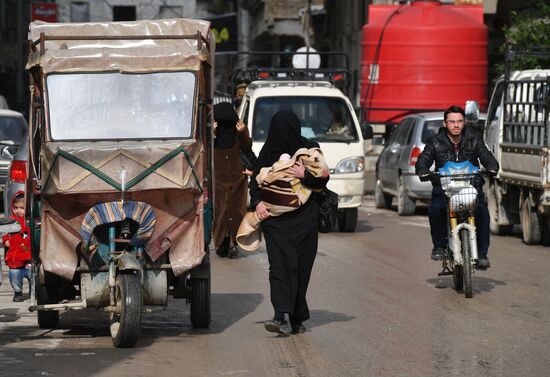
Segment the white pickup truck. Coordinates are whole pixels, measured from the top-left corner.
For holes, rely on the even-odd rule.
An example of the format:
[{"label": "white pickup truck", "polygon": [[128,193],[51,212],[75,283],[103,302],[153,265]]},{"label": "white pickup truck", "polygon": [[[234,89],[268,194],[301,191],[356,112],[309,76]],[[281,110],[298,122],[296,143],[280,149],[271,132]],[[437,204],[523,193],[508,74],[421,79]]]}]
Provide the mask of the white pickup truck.
[{"label": "white pickup truck", "polygon": [[550,178],[549,153],[550,69],[536,69],[530,70],[514,71],[500,78],[497,82],[490,101],[485,128],[485,136],[487,145],[500,163],[500,172],[485,187],[491,219],[491,231],[495,234],[510,234],[515,223],[521,225],[524,243],[529,244],[547,243],[550,238]]}]

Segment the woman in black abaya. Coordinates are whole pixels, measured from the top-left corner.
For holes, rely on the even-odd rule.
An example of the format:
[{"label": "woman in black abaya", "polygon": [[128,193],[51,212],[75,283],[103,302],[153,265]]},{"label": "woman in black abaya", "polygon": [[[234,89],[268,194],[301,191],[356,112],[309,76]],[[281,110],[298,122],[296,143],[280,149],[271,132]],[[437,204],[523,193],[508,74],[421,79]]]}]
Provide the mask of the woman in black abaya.
[{"label": "woman in black abaya", "polygon": [[[259,155],[250,184],[251,208],[255,208],[256,213],[262,221],[262,228],[266,244],[270,267],[269,276],[271,299],[275,314],[273,319],[265,323],[266,330],[277,333],[281,336],[288,336],[289,332],[297,333],[306,332],[303,322],[310,317],[306,299],[306,293],[318,245],[318,220],[319,208],[314,195],[300,208],[277,217],[270,217],[266,206],[261,200],[261,193],[255,179],[261,168],[271,166],[284,152],[292,156],[298,149],[318,147],[317,143],[311,142],[300,135],[300,121],[294,112],[286,109],[275,114],[272,118],[267,139]],[[300,162],[288,171],[301,180],[302,184],[311,189],[321,189],[326,186],[329,178],[314,178]]]}]

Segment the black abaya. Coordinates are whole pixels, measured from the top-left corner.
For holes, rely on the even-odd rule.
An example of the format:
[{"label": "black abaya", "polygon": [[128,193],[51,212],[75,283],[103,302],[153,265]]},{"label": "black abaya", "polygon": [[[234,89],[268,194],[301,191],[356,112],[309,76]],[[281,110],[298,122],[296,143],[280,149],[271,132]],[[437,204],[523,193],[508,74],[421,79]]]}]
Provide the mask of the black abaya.
[{"label": "black abaya", "polygon": [[[277,217],[268,218],[262,222],[262,230],[265,238],[270,267],[269,276],[271,296],[271,301],[276,313],[289,313],[291,322],[297,324],[309,319],[309,311],[306,299],[306,294],[314,261],[316,256],[318,243],[318,224],[319,208],[314,194],[301,208]],[[272,165],[282,153],[294,154],[299,148],[307,148],[318,147],[318,145],[300,136],[300,121],[292,111],[280,111],[272,118],[268,137],[256,163],[250,189],[252,206],[256,205],[261,199],[261,193],[258,189],[255,177],[260,169]],[[327,185],[328,178],[315,178],[306,171],[305,176],[301,181],[304,186],[314,189],[320,189]]]}]

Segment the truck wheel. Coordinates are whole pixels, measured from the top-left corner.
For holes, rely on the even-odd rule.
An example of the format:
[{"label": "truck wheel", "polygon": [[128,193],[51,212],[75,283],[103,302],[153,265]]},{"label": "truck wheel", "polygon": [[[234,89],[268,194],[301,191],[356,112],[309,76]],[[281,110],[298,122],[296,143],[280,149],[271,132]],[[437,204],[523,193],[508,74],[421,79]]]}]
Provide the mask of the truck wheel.
[{"label": "truck wheel", "polygon": [[499,235],[511,235],[513,228],[513,224],[503,225],[499,224],[499,211],[500,205],[497,198],[495,191],[498,188],[493,184],[489,184],[485,187],[489,188],[485,190],[487,201],[487,205],[490,217],[490,229],[492,234]]},{"label": "truck wheel", "polygon": [[540,217],[536,211],[536,209],[531,206],[529,198],[528,197],[523,200],[523,203],[521,209],[521,215],[520,217],[524,243],[529,245],[540,244],[541,240],[541,221]]},{"label": "truck wheel", "polygon": [[354,232],[357,226],[358,210],[357,208],[347,208],[343,210],[343,213],[339,214],[338,219],[338,223],[340,231],[345,232]]},{"label": "truck wheel", "polygon": [[190,281],[191,290],[190,311],[190,317],[193,328],[206,328],[209,326],[211,318],[211,310],[210,301],[211,297],[210,284],[210,279],[206,278],[191,278]]},{"label": "truck wheel", "polygon": [[392,196],[383,192],[382,190],[381,183],[379,179],[377,179],[375,185],[375,191],[374,195],[375,203],[375,207],[378,209],[387,209],[391,208],[392,200]]},{"label": "truck wheel", "polygon": [[116,296],[116,312],[111,314],[111,323],[110,327],[112,340],[115,347],[123,348],[134,347],[138,339],[140,333],[143,305],[143,296],[139,274],[135,271],[132,273],[119,273],[116,279],[115,298]]},{"label": "truck wheel", "polygon": [[397,206],[397,211],[399,216],[407,216],[415,214],[415,209],[416,205],[414,200],[407,196],[406,190],[403,177],[401,176],[399,179],[398,189]]}]

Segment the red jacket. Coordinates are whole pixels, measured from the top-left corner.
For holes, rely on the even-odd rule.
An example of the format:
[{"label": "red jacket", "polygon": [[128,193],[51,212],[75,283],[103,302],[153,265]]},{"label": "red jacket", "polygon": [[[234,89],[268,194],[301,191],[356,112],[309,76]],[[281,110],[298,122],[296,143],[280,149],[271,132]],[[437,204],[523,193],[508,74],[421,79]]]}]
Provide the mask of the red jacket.
[{"label": "red jacket", "polygon": [[21,225],[21,232],[7,234],[2,237],[3,244],[5,245],[6,241],[9,241],[9,247],[5,256],[5,261],[9,268],[20,268],[31,262],[31,253],[29,229],[25,224],[24,218],[20,218],[13,216],[11,218],[18,220]]}]

